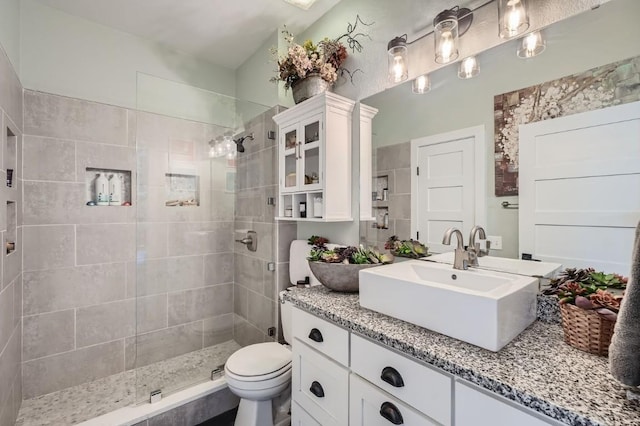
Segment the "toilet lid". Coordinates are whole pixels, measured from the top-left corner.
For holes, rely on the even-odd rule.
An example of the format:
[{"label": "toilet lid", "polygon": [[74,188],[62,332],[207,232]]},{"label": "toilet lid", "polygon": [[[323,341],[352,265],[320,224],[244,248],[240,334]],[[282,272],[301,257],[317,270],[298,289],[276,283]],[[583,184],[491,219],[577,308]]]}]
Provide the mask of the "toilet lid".
[{"label": "toilet lid", "polygon": [[263,376],[277,371],[282,369],[290,364],[292,358],[291,351],[284,346],[274,342],[251,345],[240,349],[230,356],[225,364],[225,368],[232,373],[239,376]]}]

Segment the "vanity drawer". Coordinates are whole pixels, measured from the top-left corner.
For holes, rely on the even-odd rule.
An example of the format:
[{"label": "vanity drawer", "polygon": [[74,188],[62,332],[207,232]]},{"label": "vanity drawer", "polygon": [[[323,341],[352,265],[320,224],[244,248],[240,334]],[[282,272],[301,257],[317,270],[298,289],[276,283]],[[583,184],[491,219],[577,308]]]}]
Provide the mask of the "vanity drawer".
[{"label": "vanity drawer", "polygon": [[291,426],[323,426],[316,421],[302,408],[296,403],[292,401],[291,408]]},{"label": "vanity drawer", "polygon": [[345,366],[348,366],[349,358],[349,332],[327,321],[296,308],[293,308],[293,337],[296,338]]},{"label": "vanity drawer", "polygon": [[344,367],[338,364],[296,339],[293,344],[292,375],[292,399],[319,423],[324,426],[337,425],[346,425],[348,421],[348,413],[349,371]]},{"label": "vanity drawer", "polygon": [[351,376],[350,405],[350,426],[390,426],[394,424],[398,424],[416,426],[439,426],[436,422],[423,415],[416,410],[401,402],[376,387],[365,381],[353,373]]},{"label": "vanity drawer", "polygon": [[434,369],[405,357],[357,335],[351,335],[351,370],[378,387],[444,425],[451,425],[453,381],[451,377]]}]

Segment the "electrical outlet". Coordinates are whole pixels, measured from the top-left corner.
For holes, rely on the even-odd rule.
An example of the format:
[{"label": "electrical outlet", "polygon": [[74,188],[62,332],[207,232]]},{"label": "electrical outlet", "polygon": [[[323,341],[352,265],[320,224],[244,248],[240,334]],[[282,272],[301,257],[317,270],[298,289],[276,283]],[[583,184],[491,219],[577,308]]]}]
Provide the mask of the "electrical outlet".
[{"label": "electrical outlet", "polygon": [[490,249],[495,250],[502,250],[502,237],[500,236],[487,236],[487,241],[490,241]]}]

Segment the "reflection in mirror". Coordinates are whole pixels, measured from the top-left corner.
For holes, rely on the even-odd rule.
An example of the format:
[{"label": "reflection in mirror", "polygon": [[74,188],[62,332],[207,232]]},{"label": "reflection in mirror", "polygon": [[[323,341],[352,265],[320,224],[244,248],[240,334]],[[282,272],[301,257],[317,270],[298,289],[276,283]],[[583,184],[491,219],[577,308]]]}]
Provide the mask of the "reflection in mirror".
[{"label": "reflection in mirror", "polygon": [[[474,78],[462,80],[457,77],[457,63],[431,73],[432,90],[424,95],[412,94],[411,81],[365,99],[362,102],[380,110],[373,123],[373,179],[386,178],[388,182],[387,201],[374,199],[374,218],[381,215],[383,219],[360,223],[361,240],[373,245],[383,246],[388,237],[395,235],[402,239],[415,238],[411,231],[411,173],[410,140],[484,124],[487,142],[485,154],[487,223],[481,223],[488,235],[502,237],[502,250],[491,250],[491,256],[518,258],[518,209],[504,209],[501,203],[518,204],[518,196],[496,197],[495,193],[494,96],[525,88],[640,55],[640,28],[635,21],[640,14],[640,2],[633,0],[617,0],[604,4],[596,9],[557,23],[543,30],[548,45],[543,54],[529,59],[517,58],[516,51],[520,40],[512,40],[477,56],[482,71]],[[639,74],[640,60],[636,59],[629,72]],[[619,36],[619,28],[625,28],[629,35]],[[630,76],[640,80],[640,75]]]}]

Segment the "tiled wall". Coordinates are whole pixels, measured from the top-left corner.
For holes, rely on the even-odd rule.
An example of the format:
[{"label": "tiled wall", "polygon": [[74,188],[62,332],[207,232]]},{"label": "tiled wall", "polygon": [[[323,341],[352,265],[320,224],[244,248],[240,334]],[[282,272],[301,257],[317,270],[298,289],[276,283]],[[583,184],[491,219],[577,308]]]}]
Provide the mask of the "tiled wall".
[{"label": "tiled wall", "polygon": [[410,142],[378,148],[375,153],[374,176],[388,176],[388,201],[380,204],[388,207],[389,219],[388,229],[378,229],[371,226],[376,222],[364,221],[360,222],[360,235],[365,237],[367,244],[383,249],[385,242],[390,236],[395,235],[402,239],[416,238],[410,235],[411,229],[411,189],[410,160]]},{"label": "tiled wall", "polygon": [[[238,172],[235,223],[235,230],[251,229],[257,232],[258,240],[258,248],[256,252],[250,252],[243,244],[235,243],[235,264],[234,307],[235,319],[234,332],[235,340],[242,345],[275,340],[276,336],[268,336],[268,327],[278,327],[277,293],[288,284],[288,251],[291,240],[295,238],[297,230],[295,223],[274,221],[278,205],[268,205],[268,198],[273,198],[277,203],[277,139],[267,139],[267,132],[278,130],[272,118],[282,107],[275,107],[247,123],[243,135],[253,133],[254,141],[245,140],[245,153],[239,153],[237,159]],[[268,271],[269,262],[276,264],[276,271]],[[236,239],[242,238],[244,234],[236,232]]]},{"label": "tiled wall", "polygon": [[25,90],[24,114],[25,124],[24,149],[24,245],[23,394],[26,399],[123,371],[125,366],[125,337],[135,335],[135,299],[127,297],[127,287],[135,288],[135,277],[127,277],[127,265],[135,260],[136,240],[135,207],[86,207],[85,167],[135,170],[135,115],[126,109]]},{"label": "tiled wall", "polygon": [[[0,322],[0,425],[14,425],[22,400],[21,348],[22,344],[21,326],[22,308],[22,201],[21,197],[22,185],[22,157],[21,152],[23,123],[22,118],[23,97],[21,84],[3,49],[0,48],[0,141],[2,148],[0,152],[0,231],[2,248],[0,252]],[[11,235],[10,240],[15,238],[16,250],[10,254],[6,254],[5,243],[7,235]],[[5,187],[6,168],[14,168],[12,188]],[[15,144],[14,156],[6,150],[8,139],[10,144]],[[6,164],[9,158],[14,158],[13,165]],[[15,137],[8,138],[7,128]],[[7,207],[8,200],[14,203]],[[15,214],[10,213],[11,209]]]},{"label": "tiled wall", "polygon": [[[26,399],[178,355],[232,338],[233,259],[232,248],[233,193],[225,191],[226,164],[209,163],[207,142],[218,130],[213,126],[33,91],[25,91],[24,270],[24,329],[23,392]],[[132,191],[134,206],[86,206],[86,167],[132,171]],[[197,174],[200,180],[200,207],[166,207],[165,173]]]}]

